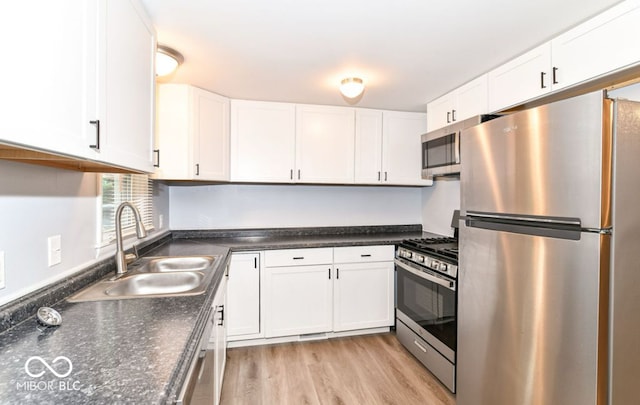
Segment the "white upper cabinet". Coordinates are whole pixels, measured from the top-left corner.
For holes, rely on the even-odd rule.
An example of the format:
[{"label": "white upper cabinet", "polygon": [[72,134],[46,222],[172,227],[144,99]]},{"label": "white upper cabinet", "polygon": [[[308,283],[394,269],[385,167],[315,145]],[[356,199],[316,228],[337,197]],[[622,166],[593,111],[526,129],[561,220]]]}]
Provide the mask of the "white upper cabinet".
[{"label": "white upper cabinet", "polygon": [[551,65],[551,44],[548,42],[524,54],[489,72],[489,111],[498,111],[505,108],[545,94],[551,91],[552,79],[548,73]]},{"label": "white upper cabinet", "polygon": [[639,1],[626,1],[610,9],[557,37],[551,41],[552,57],[555,79],[554,90],[562,88],[638,63],[640,59],[640,7]]},{"label": "white upper cabinet", "polygon": [[231,100],[231,180],[243,182],[263,182],[284,183],[293,181],[295,166],[295,104],[251,101]]},{"label": "white upper cabinet", "polygon": [[5,51],[16,63],[1,63],[0,74],[6,78],[0,97],[3,118],[0,122],[0,142],[35,150],[92,160],[127,169],[150,172],[152,168],[152,147],[155,35],[147,15],[139,3],[133,0],[41,1],[15,2],[0,7],[0,36],[20,39],[4,41]]},{"label": "white upper cabinet", "polygon": [[160,84],[158,89],[156,143],[158,150],[158,167],[154,175],[156,179],[227,181],[229,177],[229,99],[192,86],[181,84]]},{"label": "white upper cabinet", "polygon": [[427,105],[427,131],[432,131],[458,121],[461,121],[476,115],[483,114],[488,112],[488,82],[487,75],[485,74],[446,94],[434,100]]},{"label": "white upper cabinet", "polygon": [[406,185],[432,185],[431,181],[421,179],[421,142],[420,137],[426,130],[426,114],[362,109],[356,109],[355,182],[359,184]]},{"label": "white upper cabinet", "polygon": [[384,184],[401,185],[431,185],[433,181],[421,179],[421,135],[427,131],[427,115],[422,113],[383,111],[382,179]]},{"label": "white upper cabinet", "polygon": [[102,69],[98,88],[100,96],[99,109],[101,144],[97,160],[145,172],[153,172],[153,139],[155,76],[154,68],[155,46],[154,32],[150,21],[138,1],[124,0],[104,0],[100,2],[102,16],[106,28],[105,37],[100,43],[104,51],[100,53]]},{"label": "white upper cabinet", "polygon": [[356,109],[355,116],[355,182],[361,184],[378,184],[383,182],[382,156],[383,140],[383,112],[379,110],[360,109]]},{"label": "white upper cabinet", "polygon": [[0,141],[26,147],[86,158],[93,157],[95,151],[89,147],[96,143],[96,128],[88,121],[96,119],[97,75],[97,37],[98,5],[96,1],[75,1],[71,0],[51,1],[5,2],[0,8],[0,34],[7,59],[0,64],[0,74],[4,78],[0,95],[0,107],[2,111],[0,122]]},{"label": "white upper cabinet", "polygon": [[329,183],[348,184],[354,182],[355,113],[353,108],[306,105],[296,105],[296,172],[294,173],[295,181],[306,183]]},{"label": "white upper cabinet", "polygon": [[630,0],[619,4],[542,45],[518,57],[495,69],[489,73],[489,111],[497,111],[521,104],[549,93],[582,83],[637,64],[640,60],[640,43],[637,39],[640,35],[640,5],[638,0]]}]

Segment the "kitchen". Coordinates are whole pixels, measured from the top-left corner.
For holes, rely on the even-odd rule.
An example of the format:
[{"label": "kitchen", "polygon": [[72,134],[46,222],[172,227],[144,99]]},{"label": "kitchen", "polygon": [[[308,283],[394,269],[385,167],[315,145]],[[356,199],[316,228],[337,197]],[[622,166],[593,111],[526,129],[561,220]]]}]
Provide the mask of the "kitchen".
[{"label": "kitchen", "polygon": [[[399,187],[322,185],[210,184],[197,185],[156,182],[153,195],[154,205],[153,219],[156,235],[169,230],[314,227],[333,226],[337,227],[421,224],[424,230],[443,235],[452,235],[450,224],[452,210],[460,207],[459,182],[454,180],[437,181],[430,187]],[[0,204],[7,215],[3,215],[0,251],[4,252],[6,287],[0,291],[0,303],[11,302],[30,292],[74,273],[99,259],[112,257],[116,249],[112,245],[96,248],[96,240],[101,228],[95,219],[99,185],[95,175],[0,160],[2,171],[0,178]],[[397,109],[411,111],[424,111],[425,103],[535,46],[603,10],[603,5],[587,10],[582,5],[575,5],[584,14],[520,48],[504,49],[501,58],[480,67],[457,82],[438,84],[430,96],[418,97],[417,105],[387,105],[380,101],[370,105],[375,95],[373,84],[366,91],[357,107]],[[47,239],[53,235],[61,235],[62,264],[51,267],[47,265]],[[347,105],[334,87],[327,98],[311,104]],[[295,94],[280,101],[312,103]],[[175,75],[182,74],[189,66],[188,52],[183,48],[187,60]],[[168,39],[161,29],[157,28],[160,42]],[[263,95],[254,99],[273,100],[276,96]],[[225,91],[220,87],[220,94],[236,94],[232,88]],[[23,57],[15,42],[11,50]],[[502,100],[504,106],[515,105],[514,101]],[[16,77],[17,73],[11,70],[5,77]],[[239,93],[234,99],[251,98]],[[520,101],[539,97],[521,96]],[[427,107],[427,127],[431,123]],[[411,93],[410,88],[401,92]],[[134,240],[127,240],[128,247]],[[161,162],[165,155],[161,152]]]}]

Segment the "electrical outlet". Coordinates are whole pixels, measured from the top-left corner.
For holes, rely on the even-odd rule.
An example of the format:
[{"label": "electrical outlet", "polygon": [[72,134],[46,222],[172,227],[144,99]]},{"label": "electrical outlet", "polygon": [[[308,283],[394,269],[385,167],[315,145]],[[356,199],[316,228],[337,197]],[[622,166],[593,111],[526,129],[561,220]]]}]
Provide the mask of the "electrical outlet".
[{"label": "electrical outlet", "polygon": [[5,287],[5,264],[4,257],[5,259],[4,251],[0,251],[0,289],[6,288]]},{"label": "electrical outlet", "polygon": [[159,221],[158,228],[161,229],[163,228],[163,216],[161,213],[159,216]]},{"label": "electrical outlet", "polygon": [[55,235],[48,238],[48,266],[51,267],[60,263],[61,263],[61,235]]}]

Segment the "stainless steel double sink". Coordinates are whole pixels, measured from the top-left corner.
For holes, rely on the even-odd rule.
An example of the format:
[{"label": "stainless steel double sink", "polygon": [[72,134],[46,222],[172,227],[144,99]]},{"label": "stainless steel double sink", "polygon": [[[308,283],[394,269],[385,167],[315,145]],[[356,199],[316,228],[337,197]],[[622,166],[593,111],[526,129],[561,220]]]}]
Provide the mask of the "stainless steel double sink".
[{"label": "stainless steel double sink", "polygon": [[215,262],[219,256],[167,256],[165,257],[152,257],[142,258],[131,264],[127,273],[121,276],[104,279],[80,291],[68,299],[71,302],[110,300],[151,297],[190,296],[204,293],[213,275]]}]

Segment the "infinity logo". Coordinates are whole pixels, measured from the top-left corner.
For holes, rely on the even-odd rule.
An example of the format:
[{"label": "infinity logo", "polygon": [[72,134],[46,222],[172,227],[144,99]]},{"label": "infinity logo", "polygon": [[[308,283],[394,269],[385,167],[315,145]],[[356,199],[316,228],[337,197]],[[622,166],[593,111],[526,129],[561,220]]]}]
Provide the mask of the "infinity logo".
[{"label": "infinity logo", "polygon": [[61,374],[57,372],[40,356],[31,356],[25,363],[24,368],[26,373],[30,376],[34,378],[38,378],[45,374],[45,369],[37,373],[33,373],[29,370],[29,366],[32,361],[37,360],[43,364],[47,369],[53,373],[56,377],[61,378],[67,377],[71,373],[73,368],[72,363],[68,357],[62,356],[58,356],[52,361],[52,365],[61,360],[68,364],[68,371]]}]

